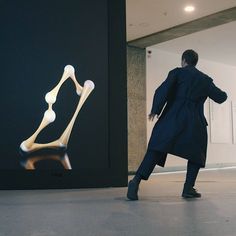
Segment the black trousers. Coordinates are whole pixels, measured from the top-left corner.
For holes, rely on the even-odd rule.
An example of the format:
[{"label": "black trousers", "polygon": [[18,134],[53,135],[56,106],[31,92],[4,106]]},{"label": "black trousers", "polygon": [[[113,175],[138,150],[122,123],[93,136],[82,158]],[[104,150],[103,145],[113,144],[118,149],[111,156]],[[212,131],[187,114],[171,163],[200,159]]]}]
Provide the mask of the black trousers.
[{"label": "black trousers", "polygon": [[[143,160],[136,173],[141,179],[146,180],[148,179],[151,174],[157,163],[160,158],[166,155],[166,153],[164,153],[157,151],[152,151],[148,150]],[[187,167],[187,171],[185,184],[193,187],[195,184],[196,179],[200,168],[200,166],[190,161],[188,161]]]}]

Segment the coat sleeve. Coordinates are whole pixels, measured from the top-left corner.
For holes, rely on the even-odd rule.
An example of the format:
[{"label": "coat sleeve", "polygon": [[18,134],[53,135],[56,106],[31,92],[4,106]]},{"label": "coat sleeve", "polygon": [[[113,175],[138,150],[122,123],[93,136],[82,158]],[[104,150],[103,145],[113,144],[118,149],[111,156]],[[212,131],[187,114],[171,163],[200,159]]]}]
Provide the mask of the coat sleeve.
[{"label": "coat sleeve", "polygon": [[176,70],[178,69],[173,69],[175,70],[170,71],[167,78],[156,90],[154,95],[153,100],[151,112],[153,114],[161,115],[160,114],[163,109],[165,105],[168,100],[168,98],[173,90],[175,84],[176,78]]},{"label": "coat sleeve", "polygon": [[227,97],[227,94],[216,86],[212,81],[209,88],[209,96],[208,94],[209,98],[210,98],[214,101],[218,103],[224,103],[222,102],[226,101]]}]

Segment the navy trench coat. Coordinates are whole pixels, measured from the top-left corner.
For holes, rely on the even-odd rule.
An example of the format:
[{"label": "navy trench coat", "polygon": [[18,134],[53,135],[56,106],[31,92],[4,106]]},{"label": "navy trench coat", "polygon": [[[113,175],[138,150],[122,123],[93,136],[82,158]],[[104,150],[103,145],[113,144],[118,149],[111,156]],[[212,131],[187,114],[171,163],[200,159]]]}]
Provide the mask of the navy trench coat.
[{"label": "navy trench coat", "polygon": [[154,126],[148,146],[148,150],[159,151],[165,153],[157,162],[157,164],[163,167],[165,164],[167,153],[179,156],[199,165],[205,167],[207,147],[207,122],[204,115],[204,103],[208,97],[218,103],[224,102],[227,98],[227,94],[214,85],[213,80],[208,76],[197,69],[193,66],[188,66],[181,68],[177,68],[169,72],[167,79],[165,80],[155,92],[151,113],[156,114],[160,117]]}]

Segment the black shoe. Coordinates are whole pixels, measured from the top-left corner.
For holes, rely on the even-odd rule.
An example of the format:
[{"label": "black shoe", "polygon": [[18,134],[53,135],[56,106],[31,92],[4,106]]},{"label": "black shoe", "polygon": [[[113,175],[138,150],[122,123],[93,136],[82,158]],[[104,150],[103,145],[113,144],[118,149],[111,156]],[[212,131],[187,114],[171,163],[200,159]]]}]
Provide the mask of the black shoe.
[{"label": "black shoe", "polygon": [[137,195],[138,191],[139,185],[136,181],[132,180],[130,180],[128,185],[128,189],[127,196],[128,199],[133,201],[138,200],[138,193]]},{"label": "black shoe", "polygon": [[183,194],[182,192],[182,197],[185,198],[200,198],[201,196],[201,194],[197,192],[197,190],[195,188],[191,187],[190,189],[186,190],[184,188]]}]

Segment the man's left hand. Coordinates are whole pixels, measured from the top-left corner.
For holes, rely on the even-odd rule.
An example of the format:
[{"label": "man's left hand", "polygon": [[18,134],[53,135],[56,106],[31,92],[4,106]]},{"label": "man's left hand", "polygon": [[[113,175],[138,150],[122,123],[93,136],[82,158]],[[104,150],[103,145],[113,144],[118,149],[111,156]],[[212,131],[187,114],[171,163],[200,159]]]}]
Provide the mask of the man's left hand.
[{"label": "man's left hand", "polygon": [[156,115],[158,119],[160,117],[156,114],[152,113],[148,115],[148,117],[149,121],[153,121]]}]

